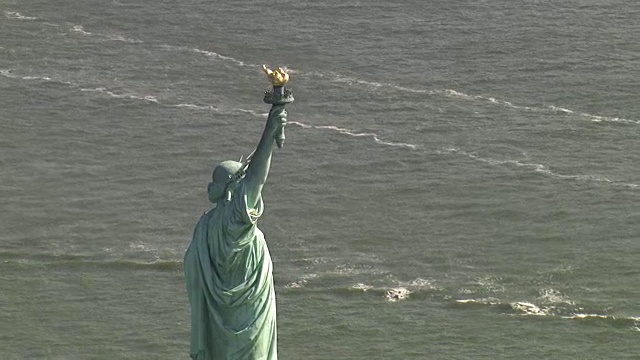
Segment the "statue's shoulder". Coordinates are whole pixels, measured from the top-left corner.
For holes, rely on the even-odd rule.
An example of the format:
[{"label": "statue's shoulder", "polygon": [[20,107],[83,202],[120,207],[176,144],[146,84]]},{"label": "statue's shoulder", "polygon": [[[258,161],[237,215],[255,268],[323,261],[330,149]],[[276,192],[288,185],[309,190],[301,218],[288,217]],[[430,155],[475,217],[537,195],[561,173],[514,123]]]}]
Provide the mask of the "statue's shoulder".
[{"label": "statue's shoulder", "polygon": [[213,207],[203,212],[198,222],[208,221],[212,216],[215,216],[215,211],[216,207]]}]

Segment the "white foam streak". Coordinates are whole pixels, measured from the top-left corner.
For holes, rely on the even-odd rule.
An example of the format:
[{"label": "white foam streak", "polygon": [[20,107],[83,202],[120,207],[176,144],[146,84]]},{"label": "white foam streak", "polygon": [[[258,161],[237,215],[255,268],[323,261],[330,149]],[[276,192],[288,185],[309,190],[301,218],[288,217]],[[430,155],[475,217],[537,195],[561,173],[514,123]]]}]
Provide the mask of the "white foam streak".
[{"label": "white foam streak", "polygon": [[394,288],[390,289],[385,292],[385,299],[390,302],[396,302],[398,301],[407,299],[412,292],[412,291],[406,288],[402,287],[397,287],[399,288]]},{"label": "white foam streak", "polygon": [[18,77],[12,74],[11,74],[10,70],[5,69],[1,69],[3,70],[0,70],[0,75],[4,76],[8,78],[18,78]]},{"label": "white foam streak", "polygon": [[618,317],[611,315],[605,315],[590,313],[577,313],[567,316],[562,316],[563,319],[578,320],[590,320],[594,319],[601,320],[607,320],[628,322],[632,322],[631,330],[632,329],[640,331],[640,327],[637,326],[640,322],[640,317],[635,317],[631,316],[627,317]]},{"label": "white foam streak", "polygon": [[[591,114],[577,111],[553,105],[542,107],[533,107],[513,104],[512,102],[489,96],[468,94],[452,89],[432,90],[412,88],[393,84],[368,81],[334,74],[330,74],[333,78],[333,82],[346,83],[350,85],[361,85],[378,89],[382,88],[391,89],[412,93],[419,93],[431,95],[439,94],[448,97],[457,98],[472,101],[481,101],[518,110],[532,112],[559,112],[568,115],[575,115],[596,122],[615,122],[640,125],[640,120],[635,120]],[[307,75],[324,78],[330,75],[315,71],[307,73]]]},{"label": "white foam streak", "polygon": [[53,80],[49,77],[45,77],[29,76],[25,76],[21,78],[25,80],[40,80],[47,81],[51,81]]},{"label": "white foam streak", "polygon": [[329,130],[337,132],[344,135],[355,137],[369,137],[373,139],[376,143],[383,145],[397,147],[404,147],[409,148],[414,150],[417,149],[417,145],[407,143],[395,142],[391,142],[380,139],[378,135],[374,133],[362,133],[356,132],[350,129],[342,128],[332,125],[310,125],[295,121],[289,121],[288,124],[296,125],[306,129],[312,129]]},{"label": "white foam streak", "polygon": [[169,105],[170,107],[187,108],[193,109],[204,110],[219,111],[219,109],[211,105],[199,105],[187,103],[181,103],[179,104]]},{"label": "white foam streak", "polygon": [[[152,95],[120,94],[111,91],[105,87],[97,87],[95,88],[80,88],[80,92],[96,92],[108,95],[114,98],[123,99],[139,100],[147,102],[159,103],[156,97]],[[0,75],[14,79],[20,79],[28,81],[35,81],[56,82],[78,88],[78,85],[72,82],[59,80],[55,80],[47,76],[21,76],[13,74],[10,70],[4,69],[0,71]]]},{"label": "white foam streak", "polygon": [[182,103],[178,104],[165,105],[171,107],[184,108],[198,110],[208,110],[221,113],[231,114],[236,113],[249,114],[256,117],[265,118],[268,116],[268,113],[261,112],[249,109],[237,108],[231,108],[233,109],[225,108],[219,108],[212,105],[201,105],[189,103]]},{"label": "white foam streak", "polygon": [[254,67],[256,68],[260,65],[254,64],[248,64],[242,61],[232,57],[223,55],[212,51],[203,50],[196,48],[192,49],[189,49],[193,52],[206,55],[207,56],[223,60],[232,62],[240,66],[247,67]]},{"label": "white foam streak", "polygon": [[97,34],[91,33],[93,32],[86,31],[83,25],[75,25],[70,29],[74,32],[80,33],[80,34],[88,36],[90,35],[94,36],[98,38],[102,41],[117,41],[126,43],[137,44],[143,43],[143,41],[141,40],[126,37],[122,35],[116,34],[101,34],[95,33]]},{"label": "white foam streak", "polygon": [[373,286],[362,283],[358,283],[354,285],[351,288],[355,290],[360,290],[364,292],[374,289],[374,287]]},{"label": "white foam streak", "polygon": [[17,12],[8,11],[4,11],[4,13],[5,17],[9,19],[24,20],[36,20],[39,18],[35,17],[25,16]]},{"label": "white foam streak", "polygon": [[4,76],[8,78],[16,79],[20,79],[28,81],[39,81],[52,82],[56,82],[68,85],[76,85],[72,83],[67,81],[55,80],[50,77],[44,76],[21,76],[12,74],[10,70],[6,69],[2,69],[4,70],[0,70],[0,75]]},{"label": "white foam streak", "polygon": [[[384,83],[368,81],[339,75],[335,74],[337,75],[333,75],[335,82],[342,83],[346,83],[350,85],[364,85],[370,87],[377,88],[389,88],[411,93],[430,94],[434,94],[435,92],[430,90],[422,89],[418,89],[401,86],[389,83]],[[317,72],[310,72],[309,75],[314,75],[318,77],[324,77],[327,75]]]},{"label": "white foam streak", "polygon": [[[292,69],[288,69],[293,73],[299,73],[302,75],[313,76],[322,78],[329,77],[335,82],[344,83],[351,85],[360,85],[376,89],[392,89],[412,93],[433,95],[438,94],[451,97],[474,101],[482,101],[514,109],[533,112],[556,112],[564,114],[577,116],[588,119],[594,122],[615,122],[629,124],[640,125],[640,120],[635,120],[616,117],[609,117],[581,112],[553,105],[542,107],[532,107],[512,104],[511,102],[493,97],[481,95],[471,95],[453,89],[433,90],[414,88],[388,83],[377,82],[364,80],[333,73],[324,73],[316,71],[311,71],[306,73]],[[159,45],[163,48],[184,51],[190,51],[233,63],[239,66],[255,68],[261,66],[258,64],[251,64],[230,56],[223,55],[217,52],[199,49],[168,45]],[[108,40],[129,43],[143,43],[143,41],[118,35],[98,35]],[[33,17],[25,16],[17,12],[4,11],[4,16],[11,19],[28,20],[35,20],[39,18]],[[84,35],[94,35],[90,32],[86,31],[82,25],[74,25],[71,30]],[[60,26],[55,24],[46,23],[47,25]],[[394,146],[393,143],[384,144]]]},{"label": "white foam streak", "polygon": [[268,113],[260,112],[253,110],[248,109],[234,108],[233,111],[243,113],[247,113],[252,115],[258,117],[266,118],[268,115]]},{"label": "white foam streak", "polygon": [[615,122],[640,125],[640,120],[633,120],[616,117],[610,117],[591,114],[553,105],[551,105],[544,107],[533,107],[516,105],[508,101],[480,95],[471,95],[450,89],[446,89],[441,92],[447,96],[470,100],[483,101],[515,109],[532,112],[550,112],[548,111],[569,115],[573,115],[588,119],[595,122]]},{"label": "white foam streak", "polygon": [[[418,148],[418,146],[414,144],[399,142],[393,142],[382,140],[376,133],[362,133],[352,130],[338,127],[334,125],[311,125],[296,121],[289,121],[288,124],[296,125],[305,129],[310,129],[329,130],[337,132],[343,135],[355,137],[370,137],[377,143],[388,146],[409,148],[414,150]],[[269,113],[262,113],[252,110],[235,108],[234,111],[249,113],[255,116],[263,117],[267,117]]]},{"label": "white foam streak", "polygon": [[85,31],[82,25],[74,25],[71,30],[75,32],[82,33],[80,34],[86,35],[90,35],[93,33]]},{"label": "white foam streak", "polygon": [[575,112],[575,111],[568,109],[551,105],[549,108],[555,111],[567,114],[574,114]]},{"label": "white foam streak", "polygon": [[609,318],[609,316],[596,314],[583,314],[579,313],[581,314],[576,314],[569,316],[565,316],[562,318],[573,319],[583,319],[594,318],[605,319]]},{"label": "white foam streak", "polygon": [[517,311],[525,315],[543,316],[552,315],[553,307],[540,307],[534,304],[527,302],[515,302],[510,304],[513,310]]},{"label": "white foam streak", "polygon": [[532,163],[528,163],[517,160],[507,159],[509,160],[500,160],[489,158],[484,158],[473,153],[467,152],[457,148],[445,148],[437,152],[441,154],[458,154],[466,156],[474,160],[492,165],[511,165],[521,167],[529,168],[539,173],[552,177],[561,179],[587,181],[608,183],[614,185],[627,187],[635,189],[640,187],[638,184],[620,182],[612,180],[608,178],[594,175],[566,175],[553,172],[546,166],[542,164]]},{"label": "white foam streak", "polygon": [[146,95],[142,96],[131,94],[118,94],[111,91],[104,87],[100,87],[96,88],[81,88],[80,91],[87,92],[98,92],[106,94],[114,98],[122,99],[141,100],[146,102],[159,103],[155,96],[150,95]]},{"label": "white foam streak", "polygon": [[389,86],[390,84],[381,83],[377,82],[373,82],[347,77],[336,75],[335,78],[334,82],[345,83],[352,85],[357,84],[371,86],[377,88],[385,86]]},{"label": "white foam streak", "polygon": [[462,299],[456,300],[456,303],[461,304],[472,304],[491,305],[496,305],[500,304],[500,303],[499,299],[491,297],[487,297],[489,298],[471,299]]},{"label": "white foam streak", "polygon": [[287,284],[286,283],[285,288],[302,288],[306,285],[307,281],[303,279],[301,280],[295,281]]},{"label": "white foam streak", "polygon": [[559,304],[559,303],[571,305],[575,305],[575,302],[571,300],[565,295],[559,291],[554,289],[543,289],[539,290],[539,298],[537,298],[545,303],[548,303]]},{"label": "white foam streak", "polygon": [[107,38],[108,40],[115,41],[120,41],[122,42],[135,44],[138,43],[144,43],[142,42],[144,41],[131,38],[128,38],[121,35],[108,35]]},{"label": "white foam streak", "polygon": [[640,125],[640,120],[636,120],[626,119],[618,117],[609,117],[600,115],[596,115],[583,112],[579,112],[574,110],[569,109],[552,105],[547,108],[553,111],[568,115],[574,115],[589,119],[594,122],[614,122],[630,124]]},{"label": "white foam streak", "polygon": [[515,105],[508,101],[497,99],[493,97],[488,97],[480,95],[471,95],[460,92],[455,90],[450,89],[446,89],[439,92],[449,97],[454,97],[469,100],[478,100],[487,102],[515,109],[530,111],[535,111],[535,108],[524,106]]}]

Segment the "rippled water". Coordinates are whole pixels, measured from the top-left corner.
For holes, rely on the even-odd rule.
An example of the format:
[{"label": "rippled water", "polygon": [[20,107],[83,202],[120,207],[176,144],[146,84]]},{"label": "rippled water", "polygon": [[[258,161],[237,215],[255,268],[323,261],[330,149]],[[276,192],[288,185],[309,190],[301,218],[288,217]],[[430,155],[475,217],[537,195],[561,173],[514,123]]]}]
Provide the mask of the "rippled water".
[{"label": "rippled water", "polygon": [[260,222],[273,256],[278,306],[279,351],[281,359],[493,359],[497,358],[632,359],[639,353],[640,195],[640,85],[639,4],[634,1],[430,1],[289,1],[265,2],[152,1],[32,1],[0,0],[0,199],[0,359],[175,359],[188,357],[188,304],[182,278],[182,258],[199,215],[208,208],[205,190],[213,164],[252,152],[269,107],[260,100],[267,83],[260,69],[262,63],[289,67],[296,101],[290,105],[286,144],[276,155],[264,196],[267,210]]}]

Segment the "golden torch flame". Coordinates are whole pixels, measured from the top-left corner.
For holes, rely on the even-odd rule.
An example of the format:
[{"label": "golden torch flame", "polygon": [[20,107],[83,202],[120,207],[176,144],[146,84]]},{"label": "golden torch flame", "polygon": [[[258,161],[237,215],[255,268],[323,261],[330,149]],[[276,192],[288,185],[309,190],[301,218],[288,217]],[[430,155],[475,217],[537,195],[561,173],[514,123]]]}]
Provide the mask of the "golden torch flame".
[{"label": "golden torch flame", "polygon": [[284,86],[289,80],[289,75],[285,69],[279,67],[275,70],[272,70],[263,65],[263,71],[266,73],[269,80],[272,85],[278,87]]}]

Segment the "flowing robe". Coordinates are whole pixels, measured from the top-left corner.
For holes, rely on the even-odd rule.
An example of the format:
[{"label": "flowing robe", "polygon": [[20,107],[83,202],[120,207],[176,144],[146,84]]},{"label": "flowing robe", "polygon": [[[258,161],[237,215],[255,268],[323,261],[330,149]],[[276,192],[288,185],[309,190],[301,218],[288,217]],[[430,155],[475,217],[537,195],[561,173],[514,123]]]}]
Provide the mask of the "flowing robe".
[{"label": "flowing robe", "polygon": [[198,360],[277,360],[276,325],[276,308],[272,274],[272,262],[263,234],[257,227],[256,222],[263,212],[263,204],[261,196],[253,209],[247,205],[247,191],[243,180],[234,192],[230,202],[220,203],[214,208],[202,215],[195,228],[193,239],[184,259],[185,278],[191,310],[191,358]]}]

